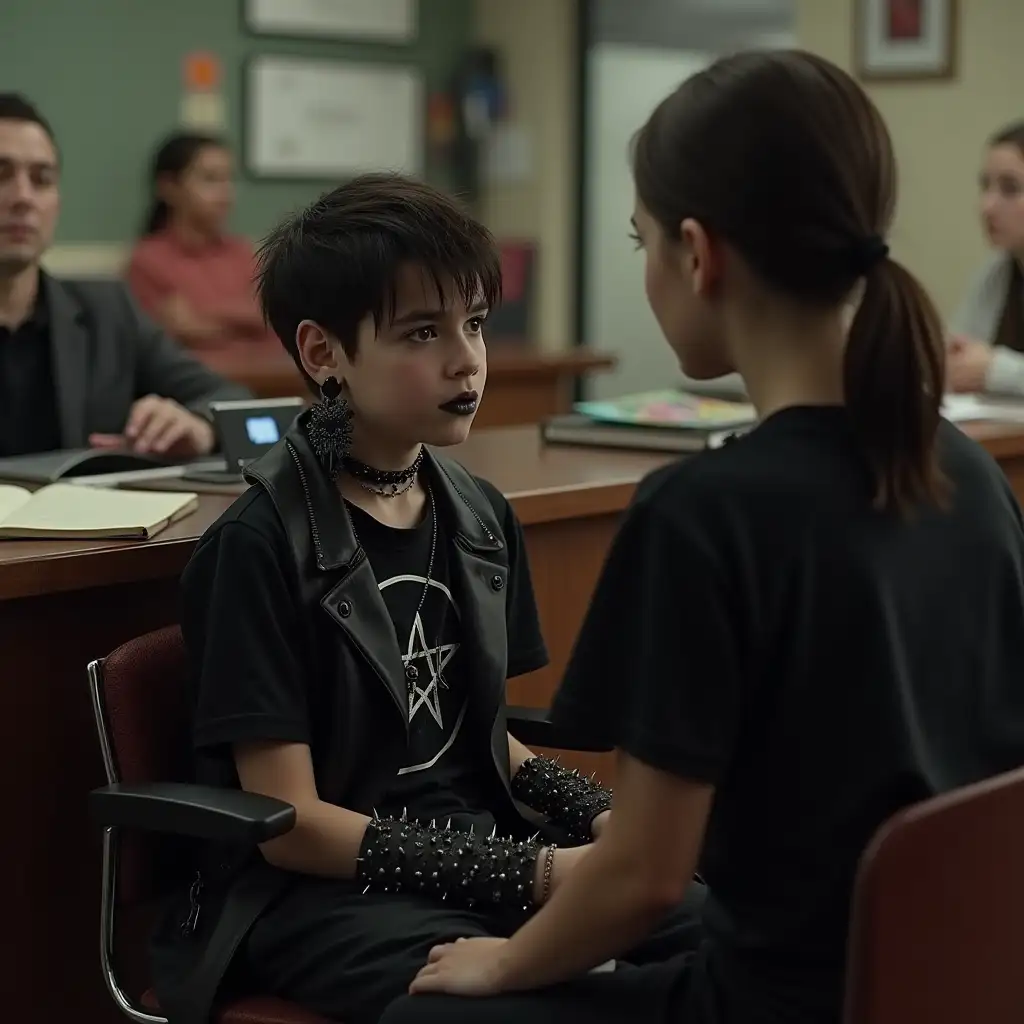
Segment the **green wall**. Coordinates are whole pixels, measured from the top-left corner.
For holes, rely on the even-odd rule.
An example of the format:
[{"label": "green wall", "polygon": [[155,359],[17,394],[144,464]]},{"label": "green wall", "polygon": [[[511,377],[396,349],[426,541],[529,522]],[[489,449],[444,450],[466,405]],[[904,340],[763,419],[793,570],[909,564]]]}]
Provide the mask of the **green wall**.
[{"label": "green wall", "polygon": [[[182,85],[183,56],[197,50],[214,52],[222,62],[230,139],[237,144],[242,116],[242,70],[245,57],[260,52],[410,62],[423,68],[427,90],[447,85],[463,50],[470,42],[473,0],[420,0],[418,39],[406,47],[313,40],[299,41],[247,34],[242,22],[242,0],[0,0],[0,91],[23,91],[51,121],[61,146],[64,163],[63,206],[57,242],[123,242],[133,237],[146,205],[145,172],[155,142],[177,126]],[[249,181],[240,176],[235,229],[257,238],[285,213],[304,204],[329,185]]]}]

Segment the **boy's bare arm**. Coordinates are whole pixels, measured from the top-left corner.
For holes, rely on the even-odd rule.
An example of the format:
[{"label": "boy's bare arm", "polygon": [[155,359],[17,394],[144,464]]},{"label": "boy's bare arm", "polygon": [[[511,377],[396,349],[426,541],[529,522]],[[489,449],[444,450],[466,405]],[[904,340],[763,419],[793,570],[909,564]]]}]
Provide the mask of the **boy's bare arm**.
[{"label": "boy's bare arm", "polygon": [[305,743],[253,742],[234,745],[234,755],[239,779],[243,789],[292,803],[296,810],[296,825],[290,832],[261,845],[261,851],[268,862],[279,868],[312,875],[352,879],[356,874],[357,859],[369,817],[323,801],[318,797],[309,747]]}]

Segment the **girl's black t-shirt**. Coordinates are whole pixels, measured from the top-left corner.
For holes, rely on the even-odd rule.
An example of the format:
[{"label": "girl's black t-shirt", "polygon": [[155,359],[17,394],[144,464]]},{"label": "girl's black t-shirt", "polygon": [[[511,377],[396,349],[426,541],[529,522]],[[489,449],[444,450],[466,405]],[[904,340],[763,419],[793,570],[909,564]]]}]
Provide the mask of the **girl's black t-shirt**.
[{"label": "girl's black t-shirt", "polygon": [[555,704],[554,717],[659,769],[717,787],[700,869],[710,888],[702,972],[687,983],[705,987],[728,1021],[839,1022],[849,909],[857,861],[876,829],[899,808],[1024,763],[1024,528],[1017,503],[995,461],[957,428],[943,420],[937,443],[952,489],[945,509],[926,507],[907,520],[872,508],[870,479],[842,407],[793,407],[773,415],[743,438],[653,473],[642,485],[613,546]]}]

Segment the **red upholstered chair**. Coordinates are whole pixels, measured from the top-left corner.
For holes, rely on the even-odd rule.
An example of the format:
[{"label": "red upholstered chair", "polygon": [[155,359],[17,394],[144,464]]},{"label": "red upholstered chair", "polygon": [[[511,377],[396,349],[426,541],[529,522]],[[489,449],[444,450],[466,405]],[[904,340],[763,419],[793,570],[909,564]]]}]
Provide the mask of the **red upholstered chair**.
[{"label": "red upholstered chair", "polygon": [[[295,810],[287,803],[248,793],[197,786],[174,781],[187,778],[188,730],[184,691],[185,655],[179,627],[167,627],[131,641],[88,667],[91,696],[108,785],[90,795],[91,813],[104,830],[101,917],[101,965],[108,990],[121,1012],[139,1024],[168,1024],[152,992],[146,992],[137,1004],[123,989],[115,968],[115,939],[119,918],[152,904],[166,886],[166,876],[159,869],[162,837],[175,836],[259,843],[288,831],[295,823]],[[256,995],[218,1007],[214,1017],[217,1024],[328,1024],[323,1018],[275,998]]]},{"label": "red upholstered chair", "polygon": [[1024,771],[1018,770],[941,796],[902,811],[884,825],[862,857],[853,903],[847,977],[846,1024],[1019,1024],[1024,1018]]}]

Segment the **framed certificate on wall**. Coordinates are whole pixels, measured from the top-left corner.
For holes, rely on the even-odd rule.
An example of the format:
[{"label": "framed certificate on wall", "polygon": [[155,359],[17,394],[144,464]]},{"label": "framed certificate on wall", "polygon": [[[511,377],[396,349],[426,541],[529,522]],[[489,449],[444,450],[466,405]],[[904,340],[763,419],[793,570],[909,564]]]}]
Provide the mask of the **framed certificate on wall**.
[{"label": "framed certificate on wall", "polygon": [[242,0],[244,25],[251,32],[258,34],[305,38],[357,39],[396,43],[408,43],[416,37],[417,0]]},{"label": "framed certificate on wall", "polygon": [[424,88],[419,70],[405,65],[374,64],[265,54],[252,57],[246,67],[246,106],[243,139],[244,164],[251,177],[332,181],[371,171],[394,171],[417,176],[422,174],[424,161]]}]

